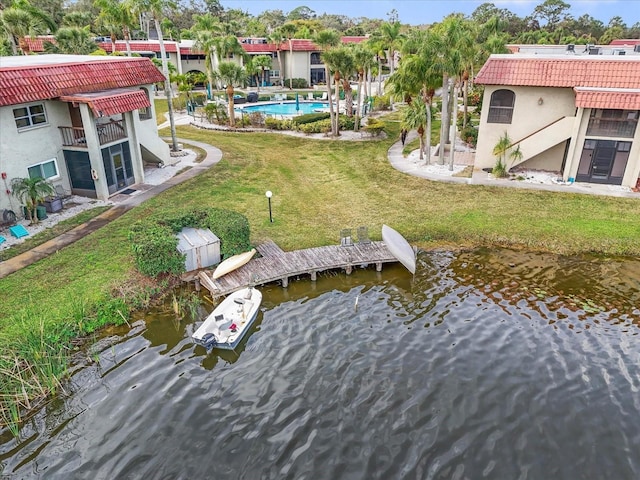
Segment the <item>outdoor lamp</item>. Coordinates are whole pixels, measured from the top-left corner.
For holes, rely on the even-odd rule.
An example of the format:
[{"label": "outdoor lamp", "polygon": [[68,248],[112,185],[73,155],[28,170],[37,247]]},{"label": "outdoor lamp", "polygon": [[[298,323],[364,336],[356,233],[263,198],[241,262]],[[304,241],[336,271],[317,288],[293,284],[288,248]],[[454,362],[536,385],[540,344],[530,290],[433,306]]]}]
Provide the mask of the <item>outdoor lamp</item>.
[{"label": "outdoor lamp", "polygon": [[271,199],[272,195],[273,195],[271,191],[267,191],[266,194],[265,194],[268,200],[269,212],[269,218],[271,223],[273,223],[272,210],[271,203]]}]

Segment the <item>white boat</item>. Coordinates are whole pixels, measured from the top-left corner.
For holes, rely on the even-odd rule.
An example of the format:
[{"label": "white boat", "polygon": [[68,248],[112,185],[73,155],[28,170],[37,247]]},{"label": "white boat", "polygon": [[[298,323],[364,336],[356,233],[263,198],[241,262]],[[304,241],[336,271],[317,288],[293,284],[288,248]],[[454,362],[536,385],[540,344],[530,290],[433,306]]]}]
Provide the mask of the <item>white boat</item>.
[{"label": "white boat", "polygon": [[214,280],[221,277],[226,274],[248,263],[251,258],[255,255],[256,251],[255,249],[250,250],[250,251],[235,255],[228,258],[223,261],[217,266],[212,275],[212,277]]},{"label": "white boat", "polygon": [[415,274],[416,266],[416,254],[413,248],[401,234],[392,228],[386,225],[382,225],[382,239],[389,250],[397,259],[401,263],[413,274]]},{"label": "white boat", "polygon": [[256,318],[262,299],[262,293],[253,287],[247,287],[232,293],[223,300],[205,320],[192,336],[194,341],[208,349],[217,348],[230,350],[234,349],[250,329]]}]

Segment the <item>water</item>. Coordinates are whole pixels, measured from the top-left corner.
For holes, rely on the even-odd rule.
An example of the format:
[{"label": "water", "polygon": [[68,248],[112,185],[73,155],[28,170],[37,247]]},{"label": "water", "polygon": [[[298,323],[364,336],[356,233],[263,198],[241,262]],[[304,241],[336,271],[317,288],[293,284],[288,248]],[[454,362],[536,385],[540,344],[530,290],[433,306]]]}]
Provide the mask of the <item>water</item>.
[{"label": "water", "polygon": [[237,110],[247,113],[260,112],[266,115],[270,115],[279,116],[277,115],[293,116],[317,112],[326,110],[328,107],[328,103],[324,103],[314,102],[310,103],[304,102],[299,102],[296,109],[296,102],[290,102],[288,103],[282,103],[248,106]]},{"label": "water", "polygon": [[640,478],[640,260],[562,257],[500,250],[482,250],[473,252],[421,254],[415,279],[400,267],[323,276],[315,285],[307,280],[292,282],[286,291],[275,284],[262,289],[265,298],[257,326],[239,352],[208,353],[188,341],[195,322],[175,319],[169,308],[148,314],[132,331],[109,337],[115,345],[99,349],[99,363],[76,370],[67,395],[51,403],[24,427],[19,445],[8,433],[0,437],[0,472],[13,478],[80,479],[283,479],[542,479]]}]

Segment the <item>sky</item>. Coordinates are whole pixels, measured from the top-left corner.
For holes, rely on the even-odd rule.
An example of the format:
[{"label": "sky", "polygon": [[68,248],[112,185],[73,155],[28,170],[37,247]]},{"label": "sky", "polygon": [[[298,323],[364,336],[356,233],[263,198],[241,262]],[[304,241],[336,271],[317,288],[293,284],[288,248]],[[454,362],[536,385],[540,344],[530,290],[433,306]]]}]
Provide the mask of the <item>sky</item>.
[{"label": "sky", "polygon": [[[440,21],[450,13],[459,12],[469,15],[482,3],[488,3],[483,0],[306,0],[219,0],[225,8],[241,9],[255,16],[266,10],[280,9],[286,14],[299,6],[307,6],[317,14],[325,13],[343,15],[353,18],[362,17],[387,19],[387,13],[394,9],[398,12],[401,23],[415,25],[428,24]],[[640,21],[640,0],[563,0],[571,5],[570,14],[576,18],[584,14],[588,14],[601,21],[606,25],[613,16],[619,15],[629,27]],[[506,8],[520,17],[529,16],[537,5],[542,4],[544,0],[494,0],[489,2],[500,8]]]}]

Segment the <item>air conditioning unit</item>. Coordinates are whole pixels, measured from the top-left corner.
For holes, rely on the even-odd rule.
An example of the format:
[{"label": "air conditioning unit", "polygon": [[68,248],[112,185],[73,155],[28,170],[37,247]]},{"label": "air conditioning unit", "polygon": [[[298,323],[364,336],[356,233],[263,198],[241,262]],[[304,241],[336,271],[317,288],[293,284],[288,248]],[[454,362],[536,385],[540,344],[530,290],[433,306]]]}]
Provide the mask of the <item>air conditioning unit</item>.
[{"label": "air conditioning unit", "polygon": [[591,55],[599,55],[600,53],[600,48],[598,47],[590,47],[588,51],[588,54]]},{"label": "air conditioning unit", "polygon": [[636,53],[640,53],[640,44],[634,46],[634,52]]},{"label": "air conditioning unit", "polygon": [[575,53],[575,46],[574,44],[570,44],[566,46],[566,51],[569,52]]}]

